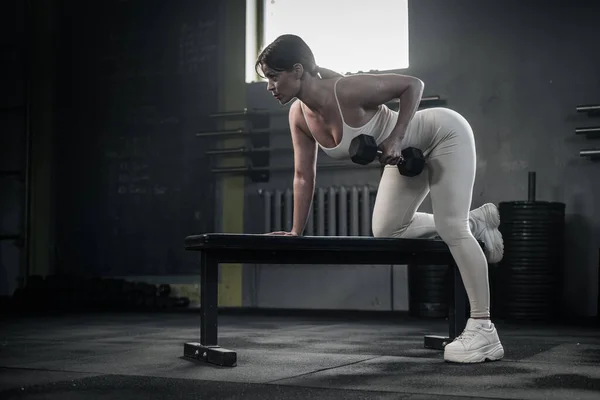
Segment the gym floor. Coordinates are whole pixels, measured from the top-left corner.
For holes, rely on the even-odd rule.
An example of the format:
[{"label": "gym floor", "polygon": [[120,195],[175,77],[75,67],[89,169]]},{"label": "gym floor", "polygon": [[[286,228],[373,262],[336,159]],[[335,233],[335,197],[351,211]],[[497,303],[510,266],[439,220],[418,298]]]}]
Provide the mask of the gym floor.
[{"label": "gym floor", "polygon": [[539,325],[496,323],[505,346],[506,356],[503,361],[472,365],[459,365],[444,363],[441,351],[423,349],[423,334],[444,334],[446,321],[417,319],[406,316],[365,317],[333,317],[226,315],[220,317],[220,345],[238,352],[238,367],[226,368],[182,359],[184,342],[199,340],[199,318],[194,312],[139,314],[135,313],[5,317],[1,322],[0,399],[220,399],[345,399],[467,399],[482,398],[505,399],[600,399],[600,328],[589,324],[580,326]]}]

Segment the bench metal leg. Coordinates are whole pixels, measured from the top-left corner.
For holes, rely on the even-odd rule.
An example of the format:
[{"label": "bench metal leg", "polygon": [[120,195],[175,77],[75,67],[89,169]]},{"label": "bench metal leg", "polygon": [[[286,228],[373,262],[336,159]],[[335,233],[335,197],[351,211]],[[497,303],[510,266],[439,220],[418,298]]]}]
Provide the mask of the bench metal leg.
[{"label": "bench metal leg", "polygon": [[236,366],[237,362],[237,356],[236,352],[222,348],[218,344],[218,260],[211,256],[210,252],[206,251],[200,251],[201,277],[201,316],[200,343],[194,342],[184,343],[184,357],[202,361],[222,366]]},{"label": "bench metal leg", "polygon": [[449,332],[448,336],[427,335],[424,339],[424,347],[430,349],[443,350],[445,346],[454,340],[465,328],[467,320],[467,297],[463,282],[458,267],[453,263],[449,268],[448,290],[449,294],[448,305],[448,314]]}]

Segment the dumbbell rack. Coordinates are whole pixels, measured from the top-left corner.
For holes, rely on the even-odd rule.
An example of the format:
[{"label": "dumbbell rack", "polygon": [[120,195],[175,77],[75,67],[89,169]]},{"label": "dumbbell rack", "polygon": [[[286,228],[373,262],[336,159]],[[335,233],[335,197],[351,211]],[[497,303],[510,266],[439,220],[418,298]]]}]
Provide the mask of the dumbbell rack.
[{"label": "dumbbell rack", "polygon": [[[585,135],[586,139],[600,139],[600,126],[588,126],[584,127],[575,127],[575,133],[579,135]],[[578,113],[585,113],[589,117],[600,117],[600,105],[580,105],[575,108]],[[600,148],[596,147],[597,148],[589,148],[580,150],[580,157],[587,157],[591,160],[596,161],[600,160]]]},{"label": "dumbbell rack", "polygon": [[289,130],[278,130],[270,129],[270,119],[272,115],[281,114],[283,110],[250,109],[246,108],[239,111],[220,112],[212,113],[209,117],[226,121],[243,121],[243,128],[236,129],[205,131],[196,133],[197,138],[214,138],[219,141],[234,138],[243,138],[245,142],[244,147],[236,147],[214,148],[207,150],[205,154],[212,157],[230,157],[241,156],[245,157],[244,165],[229,167],[211,167],[211,172],[215,174],[241,174],[249,176],[254,182],[267,182],[270,177],[270,152],[276,149],[270,148],[270,135],[289,132]]},{"label": "dumbbell rack", "polygon": [[[270,165],[270,154],[274,151],[294,152],[292,147],[274,148],[270,147],[270,134],[289,134],[289,129],[270,129],[270,119],[274,116],[286,116],[289,110],[289,106],[278,109],[267,109],[247,108],[237,111],[221,112],[213,113],[209,117],[227,121],[240,120],[244,121],[244,128],[225,130],[204,131],[196,133],[196,137],[201,138],[213,137],[219,140],[236,137],[244,138],[246,143],[241,147],[235,147],[215,148],[207,150],[205,154],[212,157],[228,157],[243,156],[245,160],[244,165],[229,167],[211,167],[211,172],[215,174],[240,174],[248,176],[254,182],[269,182],[271,172],[293,171],[293,165],[275,166]],[[328,162],[317,165],[319,169],[361,168],[370,167],[381,168],[377,162],[363,166],[348,162]],[[422,97],[419,109],[440,105],[446,103],[437,95]],[[385,104],[393,110],[397,110],[399,105],[398,100]]]}]

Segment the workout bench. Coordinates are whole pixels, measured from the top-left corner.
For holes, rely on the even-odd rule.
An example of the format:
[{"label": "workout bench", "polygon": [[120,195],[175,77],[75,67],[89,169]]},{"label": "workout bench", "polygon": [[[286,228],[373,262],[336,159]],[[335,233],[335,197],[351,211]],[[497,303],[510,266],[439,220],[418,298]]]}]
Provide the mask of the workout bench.
[{"label": "workout bench", "polygon": [[218,264],[223,263],[300,264],[372,264],[392,265],[411,264],[448,265],[451,270],[449,282],[449,324],[448,337],[427,335],[423,339],[425,348],[441,350],[464,329],[467,319],[467,298],[459,271],[447,246],[442,240],[326,236],[312,237],[277,236],[254,234],[234,234],[210,233],[185,237],[185,249],[200,252],[201,282],[201,319],[200,342],[184,343],[184,357],[223,366],[235,366],[237,362],[237,352],[223,348],[218,345]]}]

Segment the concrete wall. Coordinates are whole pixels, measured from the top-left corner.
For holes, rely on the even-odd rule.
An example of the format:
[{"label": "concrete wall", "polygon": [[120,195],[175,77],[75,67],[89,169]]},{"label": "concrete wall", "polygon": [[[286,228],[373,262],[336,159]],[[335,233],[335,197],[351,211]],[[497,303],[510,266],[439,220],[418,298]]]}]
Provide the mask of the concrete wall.
[{"label": "concrete wall", "polygon": [[[579,149],[595,146],[574,133],[574,127],[595,122],[575,113],[577,104],[600,103],[600,53],[594,50],[600,31],[597,21],[600,5],[591,1],[551,1],[542,3],[517,1],[481,2],[470,0],[429,0],[409,2],[410,68],[399,72],[415,75],[425,81],[425,95],[438,95],[447,100],[447,106],[463,114],[473,126],[477,140],[478,168],[472,208],[487,202],[499,202],[527,199],[527,171],[537,171],[537,200],[565,202],[567,211],[566,254],[563,311],[569,315],[593,316],[597,314],[598,278],[598,249],[600,245],[600,212],[598,208],[600,165],[579,157]],[[258,266],[247,274],[245,301],[253,305],[269,307],[368,309],[391,309],[391,298],[401,298],[406,291],[406,279],[398,278],[390,285],[391,267],[278,267]],[[247,183],[246,231],[262,231],[261,222],[250,216],[261,215],[260,202],[256,198],[257,188],[291,188],[293,174],[289,172],[274,173],[270,182],[263,184]],[[361,171],[355,169],[348,171],[318,171],[318,186],[368,183],[377,185],[379,175],[376,170]],[[248,107],[279,108],[266,91],[265,83],[249,85]],[[274,156],[273,165],[292,165],[291,152]],[[289,137],[279,136],[271,143],[274,147],[291,145]],[[273,118],[272,127],[286,126],[285,116]],[[420,210],[431,211],[428,198]],[[394,38],[387,38],[392,52]]]}]

